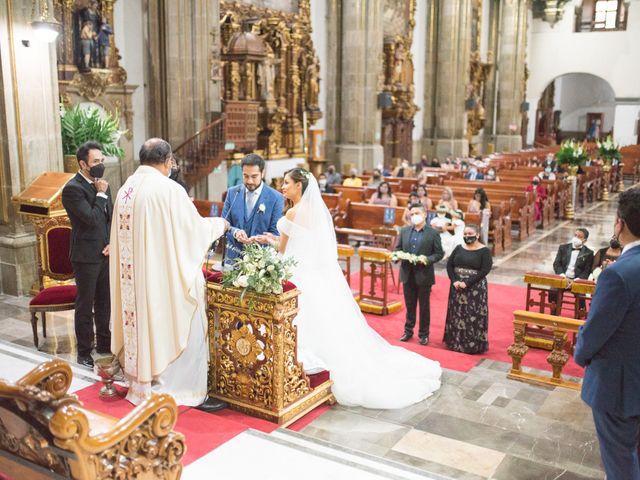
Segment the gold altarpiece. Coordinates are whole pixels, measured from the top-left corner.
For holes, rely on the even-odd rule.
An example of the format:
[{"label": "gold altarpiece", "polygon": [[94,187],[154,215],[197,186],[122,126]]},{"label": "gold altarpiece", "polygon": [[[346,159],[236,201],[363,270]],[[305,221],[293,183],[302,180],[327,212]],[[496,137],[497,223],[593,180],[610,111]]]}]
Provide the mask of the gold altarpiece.
[{"label": "gold altarpiece", "polygon": [[[223,85],[223,97],[225,102],[258,102],[258,153],[267,159],[307,156],[308,130],[323,115],[318,106],[319,82],[319,63],[311,37],[310,0],[300,0],[294,8],[279,10],[251,5],[246,3],[222,1],[220,5]],[[261,61],[244,63],[234,60],[226,60],[231,40],[244,29],[258,36],[265,43],[265,55]]]},{"label": "gold altarpiece", "polygon": [[209,381],[209,394],[228,402],[233,409],[283,425],[289,424],[325,402],[334,403],[331,391],[332,381],[327,379],[313,388],[297,357],[297,329],[293,322],[298,312],[298,290],[294,289],[279,295],[263,295],[248,293],[242,297],[241,289],[227,288],[211,281],[207,285],[210,352]]},{"label": "gold altarpiece", "polygon": [[[114,5],[117,0],[53,0],[54,16],[62,23],[62,29],[57,41],[58,84],[62,103],[66,108],[83,103],[93,103],[120,119],[120,129],[125,132],[118,142],[126,153],[119,163],[107,164],[106,176],[113,189],[117,189],[120,185],[134,170],[133,119],[132,95],[137,86],[127,84],[127,71],[119,64],[120,56],[115,43],[114,18]],[[91,46],[83,46],[82,41],[82,28],[88,23],[93,26],[94,42]],[[99,35],[103,31],[104,45],[98,47]],[[88,48],[90,55],[85,57],[83,48]]]},{"label": "gold altarpiece", "polygon": [[412,133],[414,125],[414,116],[418,109],[414,102],[414,69],[411,51],[415,21],[416,0],[385,0],[384,5],[385,34],[383,52],[383,68],[382,91],[391,97],[391,104],[382,108],[382,123],[381,142],[383,147],[385,165],[389,166],[396,163],[398,159],[412,160]]}]

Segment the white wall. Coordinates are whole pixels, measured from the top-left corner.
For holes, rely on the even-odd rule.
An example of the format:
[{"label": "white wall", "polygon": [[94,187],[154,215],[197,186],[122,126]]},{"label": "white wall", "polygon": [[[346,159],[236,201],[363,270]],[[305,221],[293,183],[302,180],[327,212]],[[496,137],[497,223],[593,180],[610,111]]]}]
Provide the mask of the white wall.
[{"label": "white wall", "polygon": [[613,128],[615,111],[616,106],[614,93],[610,86],[601,78],[585,74],[568,74],[556,80],[556,93],[555,110],[561,110],[560,129],[566,131],[587,131],[586,121],[587,113],[603,113],[604,124],[600,127],[602,132],[608,132]]},{"label": "white wall", "polygon": [[127,71],[127,83],[139,86],[134,92],[132,98],[132,105],[134,113],[133,120],[133,139],[134,159],[138,160],[138,150],[147,137],[146,120],[145,97],[144,52],[144,23],[142,0],[115,1],[114,10],[114,31],[117,47],[121,56],[120,65]]},{"label": "white wall", "polygon": [[318,106],[323,113],[323,117],[315,123],[312,129],[319,129],[325,130],[325,118],[327,113],[326,102],[326,83],[324,80],[328,77],[326,69],[328,64],[327,55],[327,26],[328,24],[326,2],[325,0],[311,0],[311,20],[312,32],[311,36],[316,53],[319,59],[320,67],[320,84]]},{"label": "white wall", "polygon": [[[548,23],[538,19],[532,21],[528,55],[528,64],[530,72],[527,91],[532,111],[530,117],[534,119],[538,100],[547,85],[557,77],[569,73],[590,73],[607,81],[613,89],[617,105],[623,103],[629,107],[622,109],[627,116],[616,118],[614,124],[614,132],[617,142],[624,143],[618,132],[627,132],[634,127],[619,122],[628,120],[634,111],[640,111],[640,41],[640,0],[630,0],[630,4],[626,31],[592,32],[574,33],[575,7],[581,0],[572,0],[566,5],[564,18],[553,27]],[[533,124],[529,134],[528,143],[533,142]]]},{"label": "white wall", "polygon": [[[419,109],[416,113],[414,119],[414,126],[412,134],[412,138],[414,141],[422,139],[424,120],[424,92],[426,43],[427,17],[427,0],[417,0],[415,16],[416,23],[414,28],[411,52],[413,58],[414,72],[414,102]],[[414,144],[414,150],[417,149],[419,144]],[[416,158],[416,152],[414,152],[414,158]]]}]

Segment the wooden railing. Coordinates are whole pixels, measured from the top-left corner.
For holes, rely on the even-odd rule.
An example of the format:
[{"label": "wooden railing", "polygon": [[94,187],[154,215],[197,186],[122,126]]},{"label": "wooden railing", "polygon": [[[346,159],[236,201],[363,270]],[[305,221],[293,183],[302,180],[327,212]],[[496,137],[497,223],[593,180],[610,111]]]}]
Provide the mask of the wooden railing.
[{"label": "wooden railing", "polygon": [[225,117],[222,116],[211,123],[181,144],[174,151],[174,155],[180,167],[185,182],[189,188],[193,187],[198,180],[209,175],[222,161],[226,157],[225,144]]},{"label": "wooden railing", "polygon": [[[514,315],[514,342],[507,350],[512,359],[512,367],[508,375],[509,378],[536,384],[559,386],[580,390],[581,383],[562,379],[562,371],[570,357],[565,348],[568,334],[577,334],[579,328],[585,321],[520,310],[515,310]],[[553,330],[553,348],[547,358],[547,362],[551,365],[553,371],[551,377],[526,372],[522,371],[522,361],[529,348],[525,343],[525,327],[533,325]]]}]

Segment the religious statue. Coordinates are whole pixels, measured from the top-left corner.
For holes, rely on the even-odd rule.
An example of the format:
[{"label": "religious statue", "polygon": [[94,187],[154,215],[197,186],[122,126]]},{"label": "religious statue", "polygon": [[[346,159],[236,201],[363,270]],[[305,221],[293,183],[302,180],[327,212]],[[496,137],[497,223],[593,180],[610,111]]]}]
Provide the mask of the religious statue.
[{"label": "religious statue", "polygon": [[311,63],[307,66],[306,73],[307,88],[306,99],[307,109],[313,110],[318,108],[319,86],[319,68],[320,70],[318,59],[316,56],[312,56]]},{"label": "religious statue", "polygon": [[110,40],[110,36],[114,33],[110,25],[104,22],[101,27],[96,39],[98,46],[98,63],[100,68],[109,68]]},{"label": "religious statue", "polygon": [[398,42],[394,50],[393,65],[393,71],[392,82],[394,83],[398,82],[402,82],[402,76],[404,59],[403,56],[403,50]]},{"label": "religious statue", "polygon": [[79,38],[80,44],[78,49],[79,53],[79,69],[82,71],[87,71],[91,68],[99,65],[100,50],[98,36],[101,29],[102,20],[99,11],[99,5],[97,0],[92,0],[88,6],[79,11]]},{"label": "religious statue", "polygon": [[277,64],[281,62],[281,59],[275,59],[275,56],[271,48],[268,48],[268,52],[264,61],[259,64],[258,81],[260,88],[260,99],[268,101],[274,100],[275,96],[274,94],[275,82],[275,68]]}]

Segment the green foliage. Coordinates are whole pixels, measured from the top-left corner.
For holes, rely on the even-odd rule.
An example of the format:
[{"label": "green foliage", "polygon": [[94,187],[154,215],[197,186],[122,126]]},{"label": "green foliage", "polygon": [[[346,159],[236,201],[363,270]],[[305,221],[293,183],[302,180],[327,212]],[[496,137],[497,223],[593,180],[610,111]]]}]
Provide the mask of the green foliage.
[{"label": "green foliage", "polygon": [[222,283],[226,287],[243,288],[243,296],[247,291],[262,294],[280,294],[284,291],[282,284],[291,278],[293,269],[297,262],[292,258],[284,258],[271,246],[263,247],[259,245],[253,244],[245,247],[242,257],[236,260],[232,270],[224,273]]},{"label": "green foliage", "polygon": [[583,143],[579,143],[573,139],[562,142],[560,149],[555,155],[559,164],[577,166],[583,165],[589,159],[588,153]]},{"label": "green foliage", "polygon": [[598,156],[605,160],[621,160],[621,154],[618,146],[613,141],[612,137],[610,135],[604,140],[600,140],[596,142],[598,149]]},{"label": "green foliage", "polygon": [[103,153],[107,156],[112,156],[121,158],[125,155],[123,149],[118,146],[118,141],[123,132],[118,129],[119,123],[117,112],[115,116],[108,114],[103,119],[99,109],[95,108],[83,109],[77,104],[71,110],[61,109],[61,123],[63,155],[75,155],[79,146],[88,141],[96,141],[102,144],[104,148]]}]

